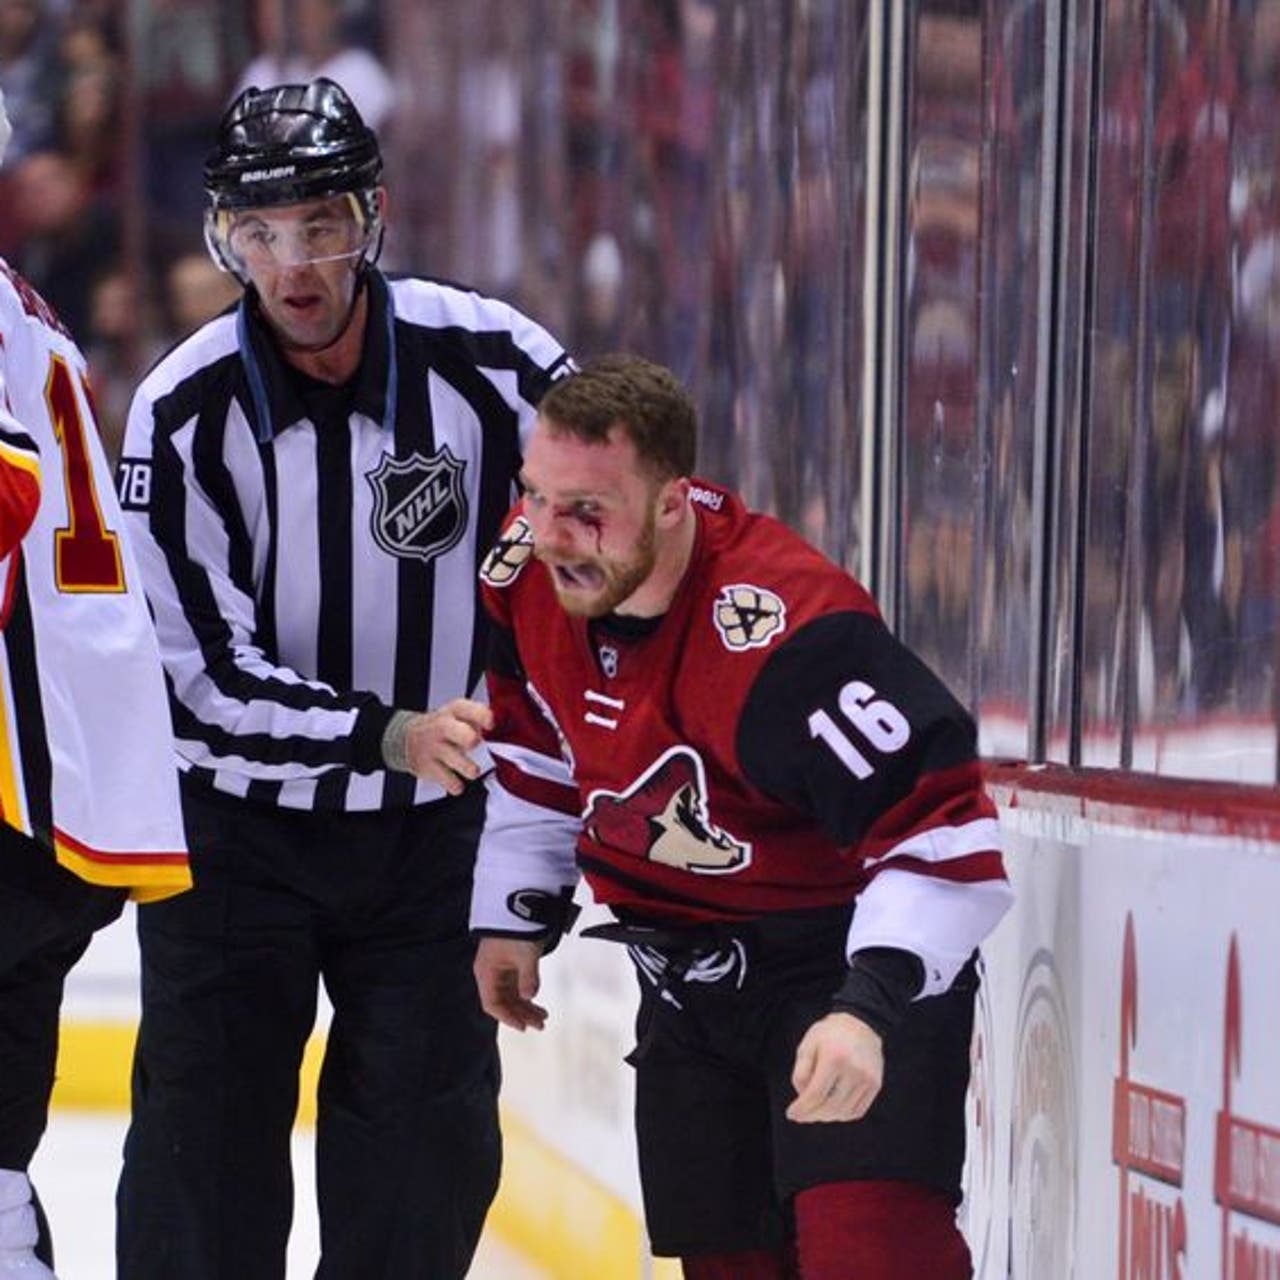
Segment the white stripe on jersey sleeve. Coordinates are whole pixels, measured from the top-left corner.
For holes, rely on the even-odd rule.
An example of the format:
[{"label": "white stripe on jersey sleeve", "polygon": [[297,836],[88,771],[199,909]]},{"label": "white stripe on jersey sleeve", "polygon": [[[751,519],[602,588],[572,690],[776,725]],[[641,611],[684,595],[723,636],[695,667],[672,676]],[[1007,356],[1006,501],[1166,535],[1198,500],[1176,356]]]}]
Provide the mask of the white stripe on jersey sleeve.
[{"label": "white stripe on jersey sleeve", "polygon": [[6,408],[7,394],[3,372],[0,370],[0,454],[7,456],[16,464],[27,465],[38,463],[41,451],[34,438]]},{"label": "white stripe on jersey sleeve", "polygon": [[889,947],[909,951],[921,957],[925,970],[924,985],[917,998],[941,994],[947,990],[975,948],[987,937],[1012,904],[1014,894],[1007,880],[968,882],[951,881],[888,866],[876,874],[857,899],[847,944],[847,955],[871,947]]},{"label": "white stripe on jersey sleeve", "polygon": [[[506,302],[472,291],[434,281],[404,279],[389,283],[397,317],[428,328],[458,328],[474,333],[509,334],[514,346],[540,368],[549,370],[566,359],[564,349],[542,326]],[[531,424],[533,407],[519,397],[514,378],[505,380],[506,370],[494,369],[477,362],[477,367],[493,384],[506,401],[518,410],[528,408]],[[527,425],[522,411],[522,427]]]},{"label": "white stripe on jersey sleeve", "polygon": [[[210,321],[185,339],[152,368],[140,384],[131,409],[128,433],[129,456],[136,456],[139,451],[135,446],[145,438],[149,454],[152,429],[150,410],[152,406],[175,389],[183,380],[199,369],[207,368],[221,358],[238,350],[237,314],[233,311]],[[135,424],[132,420],[135,410],[143,408],[146,412],[146,422]]]},{"label": "white stripe on jersey sleeve", "polygon": [[582,826],[580,819],[535,805],[508,792],[492,774],[486,782],[488,794],[485,825],[478,849],[471,910],[471,928],[507,932],[539,932],[539,928],[511,910],[507,903],[512,893],[528,889],[544,891],[554,897],[577,884],[578,874],[575,857],[576,841]]},{"label": "white stripe on jersey sleeve", "polygon": [[521,312],[506,304],[496,304],[505,307],[506,321],[516,346],[528,354],[535,363],[544,369],[550,370],[565,358],[565,353],[561,345],[539,324]]},{"label": "white stripe on jersey sleeve", "polygon": [[944,826],[915,833],[878,857],[865,859],[864,866],[870,868],[887,860],[907,856],[933,864],[1000,849],[998,822],[993,818],[980,818],[958,826]]},{"label": "white stripe on jersey sleeve", "polygon": [[511,743],[489,739],[488,745],[493,757],[506,761],[524,774],[573,788],[575,784],[571,770],[563,758],[550,756]]}]

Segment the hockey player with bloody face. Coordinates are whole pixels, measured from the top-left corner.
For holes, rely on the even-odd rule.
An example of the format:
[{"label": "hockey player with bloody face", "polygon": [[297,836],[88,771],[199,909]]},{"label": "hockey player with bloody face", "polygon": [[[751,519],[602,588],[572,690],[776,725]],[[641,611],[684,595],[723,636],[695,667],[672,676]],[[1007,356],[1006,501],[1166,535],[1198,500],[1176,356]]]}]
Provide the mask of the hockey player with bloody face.
[{"label": "hockey player with bloody face", "polygon": [[496,761],[472,904],[477,980],[485,1009],[513,1029],[543,1028],[548,1013],[536,1002],[540,960],[570,921],[579,871],[618,920],[586,932],[627,945],[639,976],[636,1125],[646,1219],[655,1254],[681,1257],[687,1280],[962,1280],[972,1269],[957,1223],[977,946],[1010,906],[994,808],[981,786],[972,720],[934,675],[889,633],[864,588],[773,519],[749,512],[734,494],[693,478],[696,420],[688,396],[667,371],[633,356],[612,356],[555,385],[545,398],[523,463],[524,496],[481,572],[494,631],[488,675],[495,726],[488,738]]}]

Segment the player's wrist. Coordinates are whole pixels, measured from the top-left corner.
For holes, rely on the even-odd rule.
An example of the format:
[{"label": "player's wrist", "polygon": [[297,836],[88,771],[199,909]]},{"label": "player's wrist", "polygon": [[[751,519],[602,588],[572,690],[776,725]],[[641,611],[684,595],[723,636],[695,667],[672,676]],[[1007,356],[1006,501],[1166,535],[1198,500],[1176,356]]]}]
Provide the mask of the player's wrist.
[{"label": "player's wrist", "polygon": [[875,947],[854,953],[844,982],[832,998],[832,1011],[851,1014],[866,1024],[884,1040],[903,1020],[911,1003],[923,987],[924,963],[913,953],[895,948]]},{"label": "player's wrist", "polygon": [[557,891],[548,889],[520,888],[505,894],[505,898],[499,902],[489,894],[477,894],[473,899],[470,931],[474,937],[506,937],[542,943],[542,954],[549,954],[570,929],[580,913],[580,909],[573,899],[574,886],[564,886]]}]

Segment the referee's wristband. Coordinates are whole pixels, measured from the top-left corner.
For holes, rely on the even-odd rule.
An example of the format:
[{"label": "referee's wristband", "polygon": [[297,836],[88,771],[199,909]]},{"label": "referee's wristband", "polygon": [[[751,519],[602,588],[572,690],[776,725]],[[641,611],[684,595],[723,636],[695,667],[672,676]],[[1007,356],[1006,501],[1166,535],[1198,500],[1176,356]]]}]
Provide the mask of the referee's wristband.
[{"label": "referee's wristband", "polygon": [[407,710],[399,709],[394,711],[382,735],[381,744],[382,759],[387,769],[405,773],[414,773],[409,760],[407,744],[408,729],[416,714]]}]

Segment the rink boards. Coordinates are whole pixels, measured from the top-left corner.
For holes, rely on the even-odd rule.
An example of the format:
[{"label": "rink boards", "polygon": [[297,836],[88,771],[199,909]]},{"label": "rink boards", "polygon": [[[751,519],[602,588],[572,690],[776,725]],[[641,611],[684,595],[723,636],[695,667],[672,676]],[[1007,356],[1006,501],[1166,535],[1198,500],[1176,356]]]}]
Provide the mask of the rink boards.
[{"label": "rink boards", "polygon": [[[1280,1280],[1280,820],[1273,793],[1045,770],[991,769],[1018,904],[988,944],[974,1036],[964,1223],[980,1280]],[[491,1225],[532,1260],[567,1280],[668,1280],[678,1268],[648,1258],[640,1216],[631,1137],[632,1072],[620,1061],[633,1045],[634,978],[621,947],[571,938],[544,966],[543,997],[552,1014],[545,1033],[504,1036],[506,1167]],[[129,937],[114,930],[77,974],[69,998],[59,1098],[63,1104],[123,1106],[131,953]]]}]

